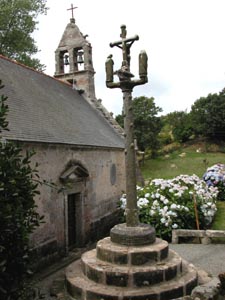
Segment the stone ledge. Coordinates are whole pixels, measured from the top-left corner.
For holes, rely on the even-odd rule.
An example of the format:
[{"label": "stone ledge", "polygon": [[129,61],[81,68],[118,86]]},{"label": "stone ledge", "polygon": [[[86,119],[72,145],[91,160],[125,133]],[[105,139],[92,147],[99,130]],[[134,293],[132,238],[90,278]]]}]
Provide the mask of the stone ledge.
[{"label": "stone ledge", "polygon": [[113,227],[110,232],[110,237],[112,242],[117,244],[129,246],[142,246],[154,243],[156,239],[155,234],[155,229],[149,225],[147,224],[141,224],[141,222],[138,226],[130,227],[128,226],[124,223],[120,224],[118,224]]},{"label": "stone ledge", "polygon": [[156,240],[153,244],[140,247],[140,246],[135,247],[135,246],[131,247],[129,246],[112,243],[110,238],[108,237],[103,239],[98,242],[96,247],[97,253],[97,258],[104,261],[117,264],[124,265],[131,263],[131,265],[142,265],[151,262],[158,262],[168,257],[168,243],[158,238]]},{"label": "stone ledge", "polygon": [[96,258],[96,250],[94,249],[83,254],[81,260],[81,266],[83,274],[88,278],[93,281],[102,284],[118,286],[131,287],[134,285],[138,287],[149,285],[149,286],[154,284],[173,279],[177,276],[180,276],[182,272],[182,269],[185,269],[186,265],[182,260],[180,256],[170,249],[170,254],[168,258],[163,262],[148,264],[140,266],[122,265],[116,265],[102,261]]},{"label": "stone ledge", "polygon": [[85,300],[102,300],[100,299],[109,300],[144,300],[148,299],[153,300],[167,300],[181,297],[190,294],[192,290],[197,284],[197,274],[196,270],[192,265],[188,265],[184,273],[177,278],[173,280],[167,281],[157,284],[150,286],[139,287],[139,288],[134,287],[108,286],[94,282],[85,277],[81,270],[81,266],[80,261],[76,261],[67,268],[66,273],[66,282],[67,290],[71,298],[69,299],[81,299],[82,294],[86,296]]},{"label": "stone ledge", "polygon": [[198,230],[176,229],[172,231],[172,243],[175,244],[179,243],[179,237],[197,237],[201,238],[202,245],[203,244],[207,244],[211,243],[211,238],[218,238],[225,237],[225,230]]}]

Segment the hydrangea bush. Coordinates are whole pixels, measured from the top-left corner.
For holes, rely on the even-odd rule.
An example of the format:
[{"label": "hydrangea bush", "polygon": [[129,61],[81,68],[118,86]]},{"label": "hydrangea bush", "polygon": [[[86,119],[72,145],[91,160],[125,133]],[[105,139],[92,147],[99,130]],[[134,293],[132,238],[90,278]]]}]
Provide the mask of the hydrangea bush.
[{"label": "hydrangea bush", "polygon": [[[152,180],[150,183],[143,188],[138,187],[137,190],[138,199],[137,203],[140,211],[139,212],[140,222],[150,224],[155,227],[157,236],[170,240],[172,233],[172,229],[196,229],[196,221],[194,205],[194,198],[196,203],[200,228],[206,228],[212,221],[216,211],[216,202],[218,191],[216,187],[208,185],[196,175],[188,176],[190,175],[180,175],[171,180],[159,179]],[[121,206],[124,210],[126,206],[126,195],[124,194],[121,199]]]},{"label": "hydrangea bush", "polygon": [[203,180],[205,181],[208,186],[213,186],[218,188],[218,200],[222,200],[225,201],[225,165],[219,163],[207,168],[207,170],[203,176]]}]

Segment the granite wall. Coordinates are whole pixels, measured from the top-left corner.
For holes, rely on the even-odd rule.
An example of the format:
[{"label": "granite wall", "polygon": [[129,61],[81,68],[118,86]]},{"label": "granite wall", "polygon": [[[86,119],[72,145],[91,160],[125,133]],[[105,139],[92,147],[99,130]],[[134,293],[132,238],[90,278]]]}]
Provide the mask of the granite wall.
[{"label": "granite wall", "polygon": [[[34,149],[36,153],[32,159],[32,163],[38,162],[38,169],[40,178],[48,183],[39,186],[40,194],[36,198],[37,209],[40,214],[44,216],[44,223],[32,234],[31,243],[35,253],[40,256],[51,257],[58,254],[63,255],[67,253],[69,249],[68,230],[68,197],[72,194],[80,194],[75,217],[77,236],[76,246],[81,247],[88,243],[100,238],[109,232],[110,228],[119,222],[118,217],[118,202],[121,195],[125,188],[125,178],[124,155],[123,149],[109,149],[86,147],[75,147],[67,145],[53,145],[37,143],[27,144],[23,144],[24,150],[29,149]],[[77,163],[88,171],[88,176],[83,178],[72,174],[67,183],[59,178],[65,174],[71,165]],[[55,185],[49,185],[50,181]]]}]

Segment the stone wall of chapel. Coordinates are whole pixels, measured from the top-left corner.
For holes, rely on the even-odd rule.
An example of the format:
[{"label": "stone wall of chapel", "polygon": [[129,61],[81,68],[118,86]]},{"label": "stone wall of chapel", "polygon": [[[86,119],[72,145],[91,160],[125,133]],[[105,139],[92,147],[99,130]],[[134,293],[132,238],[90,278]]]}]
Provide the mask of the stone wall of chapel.
[{"label": "stone wall of chapel", "polygon": [[[78,161],[88,170],[89,176],[85,183],[84,210],[84,238],[86,243],[93,238],[93,234],[97,231],[101,230],[103,223],[107,224],[107,219],[117,211],[118,200],[125,189],[125,178],[124,155],[123,150],[112,150],[96,148],[88,149],[78,149],[75,147],[62,145],[30,144],[24,144],[24,149],[33,148],[36,153],[32,160],[39,163],[38,169],[40,178],[49,182],[53,182],[57,188],[61,188],[62,184],[59,179],[60,176],[70,161]],[[63,252],[65,248],[65,197],[64,193],[58,193],[57,189],[46,185],[39,186],[40,194],[35,198],[38,208],[38,212],[45,217],[44,222],[35,232],[32,236],[31,242],[33,247],[45,246],[49,244]],[[71,185],[70,190],[74,189]]]}]

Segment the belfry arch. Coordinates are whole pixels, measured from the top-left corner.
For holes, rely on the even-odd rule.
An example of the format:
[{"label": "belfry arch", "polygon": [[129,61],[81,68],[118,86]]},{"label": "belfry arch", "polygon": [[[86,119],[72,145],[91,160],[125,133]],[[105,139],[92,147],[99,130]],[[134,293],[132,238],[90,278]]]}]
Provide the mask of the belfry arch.
[{"label": "belfry arch", "polygon": [[83,35],[80,31],[78,27],[75,23],[75,19],[71,18],[69,23],[66,28],[59,43],[58,47],[55,52],[55,73],[54,77],[66,82],[69,82],[72,86],[74,88],[81,92],[87,100],[92,101],[96,99],[95,93],[94,80],[94,76],[95,72],[93,67],[92,58],[92,48],[90,42],[86,40],[87,35]]}]

